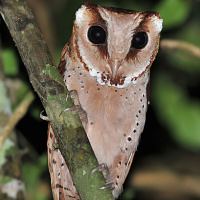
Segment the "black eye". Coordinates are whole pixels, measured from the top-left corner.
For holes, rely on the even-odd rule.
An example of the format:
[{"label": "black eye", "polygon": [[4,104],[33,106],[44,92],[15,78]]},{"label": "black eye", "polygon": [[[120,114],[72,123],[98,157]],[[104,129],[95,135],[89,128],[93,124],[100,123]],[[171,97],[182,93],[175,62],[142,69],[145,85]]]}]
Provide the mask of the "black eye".
[{"label": "black eye", "polygon": [[91,26],[88,30],[87,36],[88,36],[89,41],[93,43],[94,44],[104,44],[106,40],[106,33],[104,29],[102,27],[98,26]]},{"label": "black eye", "polygon": [[148,41],[148,36],[146,32],[137,32],[133,37],[131,47],[137,49],[141,49],[145,47],[147,45]]}]

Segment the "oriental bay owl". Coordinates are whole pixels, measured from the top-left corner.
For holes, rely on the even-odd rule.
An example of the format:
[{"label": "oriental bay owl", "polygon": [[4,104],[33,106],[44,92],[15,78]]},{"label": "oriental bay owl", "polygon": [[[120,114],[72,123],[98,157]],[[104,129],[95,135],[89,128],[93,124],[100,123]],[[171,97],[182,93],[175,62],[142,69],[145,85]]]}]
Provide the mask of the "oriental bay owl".
[{"label": "oriental bay owl", "polygon": [[[114,197],[117,198],[121,191],[122,187],[131,165],[138,143],[141,133],[144,127],[147,108],[147,86],[149,79],[150,67],[155,58],[158,50],[160,34],[162,27],[162,20],[157,12],[138,12],[113,8],[108,8],[92,5],[83,5],[76,13],[76,18],[74,23],[72,35],[70,40],[63,50],[59,69],[63,76],[68,90],[76,92],[75,103],[80,105],[87,117],[82,122],[88,138],[99,164],[107,165],[108,173],[105,177],[108,183],[112,183],[112,192]],[[59,190],[64,187],[62,184],[71,189],[74,194],[75,199],[79,199],[70,179],[70,177],[63,175],[63,180],[59,180],[60,184]],[[66,192],[67,200],[73,195]],[[52,169],[51,176],[54,176]],[[54,155],[56,160],[57,155]],[[65,189],[62,189],[63,194]]]}]

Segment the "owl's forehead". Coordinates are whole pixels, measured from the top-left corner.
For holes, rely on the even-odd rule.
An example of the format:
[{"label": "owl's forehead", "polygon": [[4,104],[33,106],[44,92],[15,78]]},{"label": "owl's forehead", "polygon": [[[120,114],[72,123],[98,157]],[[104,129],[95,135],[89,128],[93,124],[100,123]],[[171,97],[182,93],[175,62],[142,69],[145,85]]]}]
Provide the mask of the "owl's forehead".
[{"label": "owl's forehead", "polygon": [[121,9],[115,8],[107,8],[95,5],[89,6],[91,5],[83,5],[76,13],[76,17],[75,24],[81,27],[93,24],[97,24],[102,23],[100,24],[105,25],[108,27],[112,26],[112,29],[119,29],[124,30],[122,29],[128,30],[126,28],[130,29],[130,31],[132,31],[137,27],[142,24],[148,24],[149,21],[151,21],[154,27],[156,32],[160,32],[162,28],[162,21],[160,18],[159,14],[155,12],[140,12]]},{"label": "owl's forehead", "polygon": [[101,22],[106,24],[108,26],[112,24],[112,25],[116,25],[118,27],[123,26],[121,25],[125,26],[129,24],[134,24],[137,22],[139,23],[143,18],[143,14],[140,12],[129,11],[121,9],[110,8],[106,8],[99,6],[87,6],[83,5],[76,13],[76,24],[80,25],[87,24],[93,24]]}]

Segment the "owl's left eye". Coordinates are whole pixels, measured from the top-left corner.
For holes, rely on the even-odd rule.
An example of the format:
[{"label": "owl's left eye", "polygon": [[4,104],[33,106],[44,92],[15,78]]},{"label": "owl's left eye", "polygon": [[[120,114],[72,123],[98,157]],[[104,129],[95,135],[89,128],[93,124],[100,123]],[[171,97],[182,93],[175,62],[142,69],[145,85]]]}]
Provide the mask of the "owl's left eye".
[{"label": "owl's left eye", "polygon": [[100,26],[91,26],[88,30],[87,36],[90,42],[92,42],[94,44],[104,44],[106,41],[106,36],[107,38],[106,31]]},{"label": "owl's left eye", "polygon": [[131,47],[137,49],[141,49],[145,47],[147,45],[148,41],[148,36],[146,32],[137,32],[133,37]]}]

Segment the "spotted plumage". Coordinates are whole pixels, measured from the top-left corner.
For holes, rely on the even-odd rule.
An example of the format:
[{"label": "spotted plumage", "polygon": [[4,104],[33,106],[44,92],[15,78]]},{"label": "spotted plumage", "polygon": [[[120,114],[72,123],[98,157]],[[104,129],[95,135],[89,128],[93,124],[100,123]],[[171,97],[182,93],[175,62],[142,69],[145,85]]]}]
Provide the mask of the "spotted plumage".
[{"label": "spotted plumage", "polygon": [[48,131],[48,140],[47,144],[48,150],[48,162],[49,170],[51,178],[51,186],[54,199],[55,200],[80,200],[80,198],[73,183],[69,170],[60,151],[56,146],[57,142],[52,128],[49,124]]},{"label": "spotted plumage", "polygon": [[137,12],[112,8],[106,8],[98,6],[84,5],[76,12],[76,17],[73,28],[73,32],[70,40],[63,50],[59,68],[64,78],[65,83],[69,91],[76,91],[77,97],[77,101],[87,116],[87,121],[83,122],[86,133],[92,147],[99,163],[100,164],[104,163],[108,166],[109,172],[105,177],[107,181],[113,183],[113,195],[116,199],[121,192],[123,184],[128,173],[136,150],[141,133],[144,127],[147,108],[147,86],[149,79],[150,68],[158,51],[160,32],[162,28],[162,21],[158,13],[150,12]]}]

